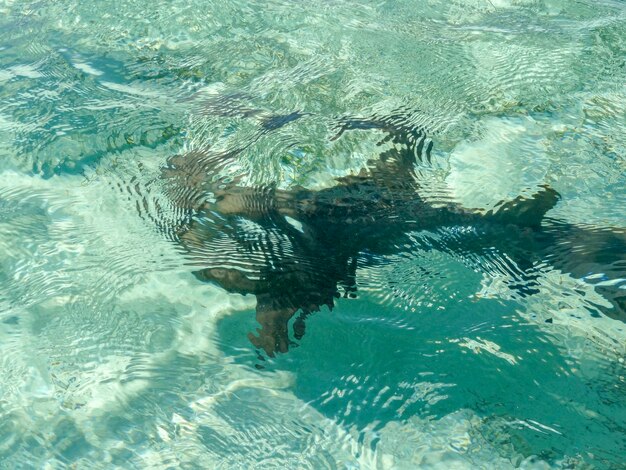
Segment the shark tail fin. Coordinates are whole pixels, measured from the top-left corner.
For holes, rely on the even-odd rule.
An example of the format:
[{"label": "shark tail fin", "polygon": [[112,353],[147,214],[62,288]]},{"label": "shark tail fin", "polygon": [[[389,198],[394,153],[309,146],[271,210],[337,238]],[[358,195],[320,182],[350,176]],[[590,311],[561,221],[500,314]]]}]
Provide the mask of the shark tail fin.
[{"label": "shark tail fin", "polygon": [[540,228],[542,220],[544,219],[547,212],[555,206],[561,197],[559,193],[548,185],[543,185],[539,191],[529,198],[520,196],[513,200],[499,206],[499,208],[487,214],[502,223],[507,223],[519,226],[536,229]]}]

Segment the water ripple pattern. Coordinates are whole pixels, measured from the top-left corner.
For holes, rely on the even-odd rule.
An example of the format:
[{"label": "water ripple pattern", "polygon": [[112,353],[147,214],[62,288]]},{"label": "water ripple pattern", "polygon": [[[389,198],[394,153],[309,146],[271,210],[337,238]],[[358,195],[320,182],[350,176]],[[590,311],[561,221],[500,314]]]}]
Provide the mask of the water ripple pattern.
[{"label": "water ripple pattern", "polygon": [[626,6],[620,1],[510,0],[314,0],[306,2],[240,0],[104,1],[0,0],[0,468],[349,468],[372,469],[421,468],[622,468],[626,451],[626,113]]}]

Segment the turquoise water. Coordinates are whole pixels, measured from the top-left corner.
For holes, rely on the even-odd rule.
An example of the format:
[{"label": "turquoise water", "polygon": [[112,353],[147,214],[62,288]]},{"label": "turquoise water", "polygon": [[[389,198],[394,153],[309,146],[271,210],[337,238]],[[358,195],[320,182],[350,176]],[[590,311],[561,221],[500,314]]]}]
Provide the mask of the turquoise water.
[{"label": "turquoise water", "polygon": [[592,285],[602,281],[615,292],[625,288],[626,268],[618,263],[611,275],[585,278],[540,262],[533,267],[536,279],[532,295],[523,296],[510,287],[514,269],[504,268],[499,255],[481,258],[425,246],[414,232],[408,247],[379,258],[365,253],[357,273],[358,299],[342,298],[306,318],[306,334],[288,352],[270,357],[252,346],[246,335],[257,328],[254,296],[227,292],[215,283],[201,282],[192,272],[217,259],[217,252],[189,253],[173,235],[183,216],[163,171],[175,155],[241,150],[227,170],[244,186],[273,184],[281,190],[332,188],[337,177],[353,174],[391,145],[377,129],[348,132],[333,141],[342,118],[401,115],[432,142],[431,160],[417,163],[420,197],[434,205],[451,202],[484,213],[520,195],[530,196],[547,184],[562,195],[548,217],[575,226],[625,230],[626,223],[626,4],[618,1],[497,0],[413,1],[249,1],[93,2],[0,0],[0,468],[623,468],[626,454],[626,326],[608,297]]}]

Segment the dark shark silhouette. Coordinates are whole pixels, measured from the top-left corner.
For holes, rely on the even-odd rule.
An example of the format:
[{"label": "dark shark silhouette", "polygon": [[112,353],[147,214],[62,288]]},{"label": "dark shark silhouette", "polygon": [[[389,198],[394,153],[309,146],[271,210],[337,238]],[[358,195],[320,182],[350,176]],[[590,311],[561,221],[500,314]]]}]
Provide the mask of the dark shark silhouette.
[{"label": "dark shark silhouette", "polygon": [[[359,175],[339,178],[335,187],[316,191],[300,187],[287,191],[270,186],[247,188],[228,175],[225,169],[236,160],[243,148],[221,153],[198,151],[172,157],[163,171],[171,197],[187,214],[173,233],[192,263],[201,268],[194,272],[199,279],[216,283],[230,292],[256,295],[256,318],[261,327],[248,339],[269,356],[286,351],[292,343],[288,329],[289,321],[298,313],[293,325],[293,336],[299,340],[305,333],[304,317],[324,306],[332,309],[338,296],[355,297],[357,269],[360,265],[377,263],[418,243],[409,233],[426,232],[424,249],[482,256],[498,254],[511,278],[509,286],[516,295],[523,297],[538,292],[537,266],[548,265],[579,278],[595,274],[594,279],[604,279],[597,288],[613,305],[604,311],[616,319],[626,320],[626,274],[626,231],[618,229],[583,227],[548,218],[546,214],[560,199],[560,195],[546,184],[531,197],[519,197],[486,214],[468,210],[456,203],[432,204],[419,196],[420,182],[415,170],[416,161],[429,161],[432,145],[424,130],[407,125],[398,115],[365,119],[341,119],[336,139],[345,131],[377,129],[383,131],[392,146],[375,159]],[[298,112],[275,117],[246,108],[238,116],[259,119],[259,136],[306,115]],[[227,116],[238,115],[232,109]]]}]

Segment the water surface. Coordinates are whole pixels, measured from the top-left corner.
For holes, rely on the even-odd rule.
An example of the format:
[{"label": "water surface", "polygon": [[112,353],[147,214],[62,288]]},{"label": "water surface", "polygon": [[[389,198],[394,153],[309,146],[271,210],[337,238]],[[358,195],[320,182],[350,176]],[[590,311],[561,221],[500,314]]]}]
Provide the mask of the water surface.
[{"label": "water surface", "polygon": [[342,117],[385,116],[401,110],[433,142],[431,162],[418,165],[423,197],[485,211],[548,184],[563,196],[549,217],[582,227],[626,229],[626,6],[620,1],[496,0],[416,1],[249,1],[97,2],[0,0],[0,466],[10,468],[520,468],[621,468],[626,454],[625,323],[606,315],[612,305],[592,285],[604,281],[624,289],[623,277],[583,279],[540,265],[537,292],[523,298],[507,287],[507,273],[489,261],[470,259],[417,245],[358,270],[358,299],[340,299],[332,312],[325,308],[307,318],[307,334],[288,353],[261,359],[245,335],[255,329],[255,297],[233,294],[193,276],[195,266],[168,232],[182,217],[162,176],[169,159],[204,149],[226,152],[245,147],[231,171],[249,185],[272,184],[281,189],[331,187],[335,178],[355,173],[384,150],[378,130],[349,132],[332,141]]}]

